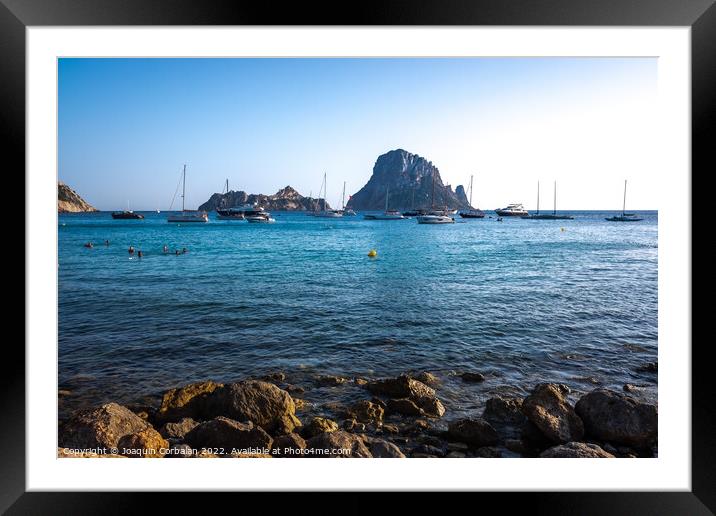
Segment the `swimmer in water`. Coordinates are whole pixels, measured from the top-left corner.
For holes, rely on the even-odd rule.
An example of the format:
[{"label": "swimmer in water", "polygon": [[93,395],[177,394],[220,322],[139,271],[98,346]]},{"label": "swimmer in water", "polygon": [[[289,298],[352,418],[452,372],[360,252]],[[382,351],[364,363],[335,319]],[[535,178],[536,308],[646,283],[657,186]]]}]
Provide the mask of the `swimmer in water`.
[{"label": "swimmer in water", "polygon": [[186,254],[188,252],[186,248],[184,247],[182,250],[182,254]]},{"label": "swimmer in water", "polygon": [[134,250],[133,246],[130,246],[128,250],[128,251],[130,255],[134,254]]},{"label": "swimmer in water", "polygon": [[163,253],[168,253],[168,246],[165,244],[163,247]]},{"label": "swimmer in water", "polygon": [[177,257],[180,253],[178,249],[176,250],[175,251],[175,255],[177,255]]},{"label": "swimmer in water", "polygon": [[141,250],[139,250],[137,256],[139,257],[137,258],[142,258],[143,254]]},{"label": "swimmer in water", "polygon": [[109,240],[105,240],[105,246],[109,246],[110,244]]},{"label": "swimmer in water", "polygon": [[84,244],[84,247],[89,248],[93,248],[93,244],[90,242]]}]

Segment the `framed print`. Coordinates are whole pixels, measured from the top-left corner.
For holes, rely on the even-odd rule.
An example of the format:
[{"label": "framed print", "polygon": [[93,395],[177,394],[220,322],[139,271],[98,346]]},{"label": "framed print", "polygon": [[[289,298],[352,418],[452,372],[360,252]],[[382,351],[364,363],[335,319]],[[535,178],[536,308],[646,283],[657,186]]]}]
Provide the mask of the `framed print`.
[{"label": "framed print", "polygon": [[711,2],[552,2],[548,4],[476,2],[362,4],[349,19],[313,8],[272,12],[257,6],[148,2],[118,6],[100,2],[2,2],[5,136],[26,176],[26,330],[24,375],[16,368],[1,403],[9,418],[3,438],[3,508],[12,513],[95,510],[109,498],[122,513],[136,491],[521,491],[506,503],[528,503],[533,511],[708,513],[714,510],[714,430],[704,347],[692,344],[692,183],[695,171],[713,164],[706,129],[713,117],[715,10]]}]

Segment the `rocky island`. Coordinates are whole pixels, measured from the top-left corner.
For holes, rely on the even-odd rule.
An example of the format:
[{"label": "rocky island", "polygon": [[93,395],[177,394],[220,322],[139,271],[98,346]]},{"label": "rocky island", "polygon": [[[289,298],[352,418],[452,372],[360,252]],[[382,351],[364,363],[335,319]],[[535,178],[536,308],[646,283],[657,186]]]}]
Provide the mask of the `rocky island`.
[{"label": "rocky island", "polygon": [[462,184],[454,192],[450,185],[443,184],[438,168],[424,158],[402,149],[396,149],[377,157],[369,182],[349,199],[346,207],[355,210],[385,210],[386,195],[389,189],[389,209],[405,210],[412,209],[430,209],[434,177],[435,181],[434,208],[471,209]]},{"label": "rocky island", "polygon": [[67,185],[59,180],[58,182],[58,213],[69,213],[92,212],[96,212],[98,210],[85,201],[80,195]]},{"label": "rocky island", "polygon": [[[199,210],[212,211],[218,208],[226,208],[237,207],[248,204],[260,206],[269,211],[315,211],[323,209],[323,200],[303,196],[289,185],[272,195],[258,194],[249,194],[244,191],[229,191],[225,193],[214,193],[206,202],[199,206]],[[330,209],[330,205],[326,204],[326,209]]]}]

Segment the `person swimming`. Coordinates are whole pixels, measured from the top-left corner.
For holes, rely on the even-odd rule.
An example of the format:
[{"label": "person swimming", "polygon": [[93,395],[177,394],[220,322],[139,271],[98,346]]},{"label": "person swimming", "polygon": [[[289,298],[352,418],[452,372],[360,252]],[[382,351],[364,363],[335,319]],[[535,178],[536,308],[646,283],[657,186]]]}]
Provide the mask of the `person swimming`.
[{"label": "person swimming", "polygon": [[84,247],[87,248],[93,248],[93,246],[92,242],[88,242],[84,244]]},{"label": "person swimming", "polygon": [[129,249],[128,250],[129,254],[132,255],[133,255],[135,251],[133,246],[130,245]]},{"label": "person swimming", "polygon": [[163,253],[168,253],[168,246],[165,244],[163,247]]},{"label": "person swimming", "polygon": [[109,246],[110,244],[109,240],[105,240],[105,246]]},{"label": "person swimming", "polygon": [[142,258],[143,257],[143,253],[140,249],[137,254],[138,258]]},{"label": "person swimming", "polygon": [[177,255],[177,257],[180,253],[181,252],[177,249],[176,251],[175,249],[175,255]]},{"label": "person swimming", "polygon": [[182,249],[182,254],[186,254],[188,251],[185,247]]}]

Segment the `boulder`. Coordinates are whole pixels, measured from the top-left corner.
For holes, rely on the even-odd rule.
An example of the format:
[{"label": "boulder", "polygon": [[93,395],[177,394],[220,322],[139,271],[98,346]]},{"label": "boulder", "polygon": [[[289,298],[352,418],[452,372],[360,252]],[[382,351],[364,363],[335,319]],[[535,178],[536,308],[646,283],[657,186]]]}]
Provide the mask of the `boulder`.
[{"label": "boulder", "polygon": [[657,440],[658,414],[656,406],[638,401],[622,393],[605,389],[597,389],[581,397],[574,408],[584,422],[585,429],[588,436],[598,440],[641,449],[650,447]]},{"label": "boulder", "polygon": [[487,400],[482,417],[490,422],[519,424],[525,421],[525,417],[522,411],[522,400],[518,398],[502,397],[498,396]]},{"label": "boulder", "polygon": [[169,443],[152,427],[148,427],[140,431],[122,436],[119,440],[117,448],[120,454],[130,457],[147,458],[162,458],[169,447]]},{"label": "boulder", "polygon": [[405,458],[405,456],[398,446],[384,439],[372,438],[365,444],[367,444],[371,454],[375,458]]},{"label": "boulder", "polygon": [[658,363],[656,362],[648,362],[639,366],[635,369],[637,372],[658,373]]},{"label": "boulder", "polygon": [[552,443],[564,443],[581,440],[584,436],[584,426],[580,418],[565,397],[565,390],[560,385],[547,383],[543,383],[536,386],[532,393],[523,401],[522,411],[525,415],[545,436]]},{"label": "boulder", "polygon": [[343,377],[337,376],[321,376],[316,379],[316,383],[320,386],[327,386],[331,387],[345,384],[349,380]]},{"label": "boulder", "polygon": [[200,424],[185,435],[186,442],[196,448],[223,448],[223,453],[228,454],[235,448],[241,449],[256,448],[270,449],[273,440],[260,426],[256,426],[252,422],[243,423],[221,416]]},{"label": "boulder", "polygon": [[159,432],[163,438],[183,439],[186,434],[199,424],[199,423],[190,418],[183,418],[178,422],[172,422],[166,423],[160,428]]},{"label": "boulder", "polygon": [[412,400],[405,398],[399,399],[390,399],[387,403],[387,411],[391,414],[399,414],[407,416],[419,416],[423,415],[423,411]]},{"label": "boulder", "polygon": [[125,435],[137,433],[151,426],[144,420],[125,407],[114,403],[108,403],[96,409],[83,410],[77,413],[63,425],[59,440],[61,447],[77,449],[104,448],[117,448],[119,440]]},{"label": "boulder", "polygon": [[356,377],[354,378],[354,382],[357,386],[361,386],[361,387],[366,385],[369,383],[367,379],[360,377]]},{"label": "boulder", "polygon": [[595,444],[579,442],[570,442],[565,444],[552,447],[541,453],[539,457],[546,458],[614,458],[614,456]]},{"label": "boulder", "polygon": [[339,430],[338,431],[323,433],[313,437],[307,441],[307,449],[316,451],[319,450],[323,451],[328,449],[328,453],[315,453],[306,456],[314,457],[363,458],[370,458],[372,455],[361,438],[354,434]]},{"label": "boulder", "polygon": [[204,419],[211,417],[207,413],[205,404],[207,396],[223,385],[212,381],[204,381],[169,390],[163,394],[161,405],[156,415],[157,422],[169,422],[178,421],[186,417],[196,419]]},{"label": "boulder", "polygon": [[210,417],[223,416],[240,421],[250,421],[275,435],[290,433],[301,424],[295,415],[295,403],[287,392],[268,382],[257,380],[249,380],[236,383],[228,384],[217,388],[206,397],[206,411]]},{"label": "boulder", "polygon": [[309,424],[302,428],[303,437],[310,438],[323,433],[333,432],[338,430],[338,424],[333,420],[321,417],[314,417]]},{"label": "boulder", "polygon": [[477,449],[475,453],[475,457],[484,458],[501,458],[502,454],[499,449],[492,446],[485,446]]},{"label": "boulder", "polygon": [[273,442],[271,452],[273,456],[280,457],[302,457],[300,450],[305,449],[307,445],[305,440],[299,435],[295,433],[291,433],[277,437]]},{"label": "boulder", "polygon": [[463,381],[471,383],[477,383],[485,381],[485,377],[483,374],[475,372],[466,372],[461,374],[461,377]]},{"label": "boulder", "polygon": [[435,397],[435,391],[423,383],[406,375],[401,375],[398,377],[372,381],[367,384],[368,390],[375,394],[383,395],[395,398],[410,398],[412,399],[424,397]]},{"label": "boulder", "polygon": [[426,371],[424,371],[414,375],[415,379],[427,385],[435,385],[439,383],[438,377],[431,373]]},{"label": "boulder", "polygon": [[487,421],[479,419],[460,419],[449,424],[447,434],[448,438],[452,440],[463,442],[474,447],[492,446],[498,443],[500,437],[494,429]]},{"label": "boulder", "polygon": [[382,406],[376,403],[366,400],[361,400],[352,405],[349,410],[352,417],[358,421],[363,423],[380,422],[383,420],[384,410]]}]

